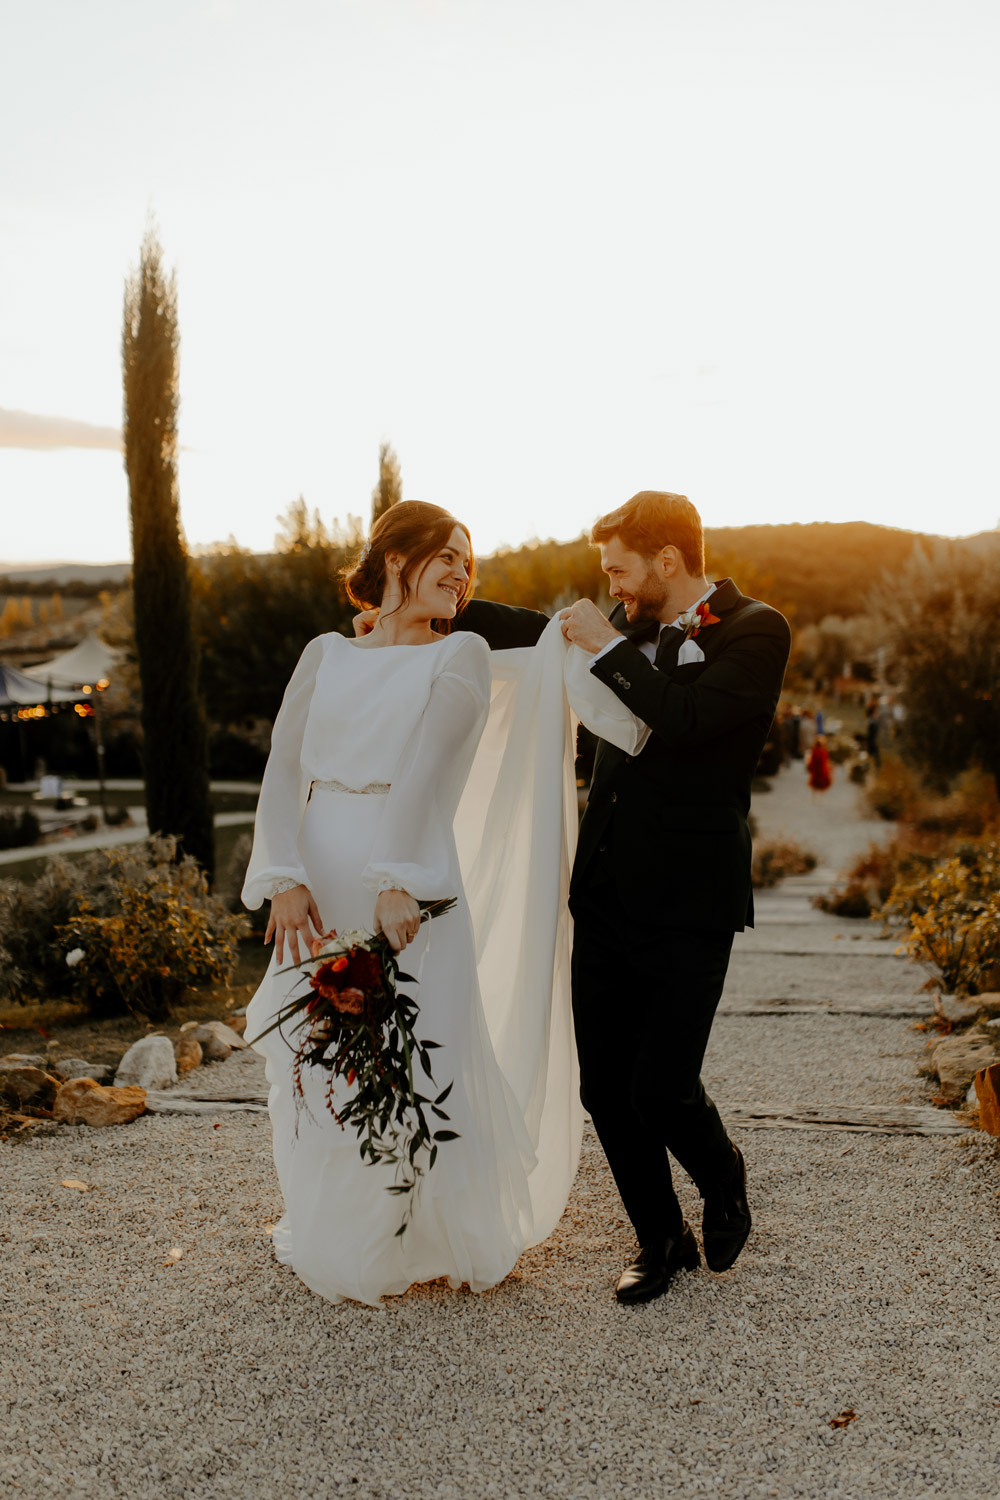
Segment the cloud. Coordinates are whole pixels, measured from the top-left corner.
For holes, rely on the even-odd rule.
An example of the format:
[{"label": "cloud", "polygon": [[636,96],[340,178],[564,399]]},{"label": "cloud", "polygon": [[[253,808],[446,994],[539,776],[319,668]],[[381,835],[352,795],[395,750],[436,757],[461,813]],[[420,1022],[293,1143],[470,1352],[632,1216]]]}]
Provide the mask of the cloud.
[{"label": "cloud", "polygon": [[104,449],[120,452],[122,448],[122,434],[119,428],[100,426],[64,417],[39,415],[22,411],[0,408],[0,447],[42,450],[70,448]]}]

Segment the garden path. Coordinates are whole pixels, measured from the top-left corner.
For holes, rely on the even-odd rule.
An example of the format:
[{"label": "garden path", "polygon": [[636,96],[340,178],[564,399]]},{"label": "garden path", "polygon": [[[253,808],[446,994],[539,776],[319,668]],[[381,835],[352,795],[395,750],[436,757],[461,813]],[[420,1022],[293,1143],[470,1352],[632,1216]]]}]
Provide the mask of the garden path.
[{"label": "garden path", "polygon": [[[926,1108],[928,1092],[916,1075],[924,1041],[911,1021],[927,1004],[915,991],[924,978],[867,924],[834,920],[809,906],[826,870],[761,896],[757,930],[739,939],[705,1074],[747,1155],[757,1227],[737,1266],[720,1278],[700,1268],[647,1307],[619,1309],[610,1289],[633,1245],[598,1147],[589,1133],[572,1198],[556,1234],[523,1257],[505,1284],[480,1297],[427,1285],[377,1310],[321,1302],[274,1262],[266,1233],[280,1211],[264,1114],[149,1115],[126,1129],[62,1130],[4,1149],[7,1335],[0,1346],[0,1398],[9,1413],[0,1438],[0,1489],[11,1495],[229,1500],[345,1496],[376,1500],[446,1500],[549,1496],[561,1500],[645,1500],[669,1494],[736,1500],[879,1500],[961,1494],[964,1500],[995,1500],[1000,1488],[996,1359],[997,1154],[983,1138],[755,1126],[746,1113],[766,1102],[794,1113]],[[859,822],[852,789],[839,779],[823,803],[813,804],[795,767],[756,806],[761,834],[781,829],[813,844],[830,871],[887,827]],[[221,1091],[260,1088],[257,1060],[240,1053],[205,1076]],[[687,1180],[679,1184],[687,1213],[697,1223],[699,1204]]]}]

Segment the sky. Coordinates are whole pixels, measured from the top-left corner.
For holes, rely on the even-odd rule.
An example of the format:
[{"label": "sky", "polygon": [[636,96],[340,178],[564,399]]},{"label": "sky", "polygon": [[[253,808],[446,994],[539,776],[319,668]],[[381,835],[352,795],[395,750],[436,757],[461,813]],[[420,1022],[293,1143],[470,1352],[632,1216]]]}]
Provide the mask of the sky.
[{"label": "sky", "polygon": [[536,536],[570,538],[641,487],[688,493],[709,526],[854,519],[959,536],[1000,523],[997,442],[1000,328],[995,150],[1000,134],[1000,9],[993,0],[310,0],[34,1],[5,9],[0,96],[0,562],[111,561],[129,557],[128,494],[119,448],[121,296],[151,212],[178,282],[181,338],[180,506],[188,542],[271,547],[279,514],[300,494],[326,518],[367,515],[381,440],[393,443],[406,496],[442,503],[469,524],[479,553]]}]

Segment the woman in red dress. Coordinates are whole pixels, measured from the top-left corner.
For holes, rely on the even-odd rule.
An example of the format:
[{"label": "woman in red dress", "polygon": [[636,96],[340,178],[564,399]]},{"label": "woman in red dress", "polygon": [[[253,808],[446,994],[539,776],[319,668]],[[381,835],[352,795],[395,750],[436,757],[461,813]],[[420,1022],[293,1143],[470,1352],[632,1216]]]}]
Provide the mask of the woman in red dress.
[{"label": "woman in red dress", "polygon": [[822,792],[828,789],[832,783],[832,773],[830,760],[823,736],[817,736],[816,740],[807,760],[806,766],[810,788],[817,792]]}]

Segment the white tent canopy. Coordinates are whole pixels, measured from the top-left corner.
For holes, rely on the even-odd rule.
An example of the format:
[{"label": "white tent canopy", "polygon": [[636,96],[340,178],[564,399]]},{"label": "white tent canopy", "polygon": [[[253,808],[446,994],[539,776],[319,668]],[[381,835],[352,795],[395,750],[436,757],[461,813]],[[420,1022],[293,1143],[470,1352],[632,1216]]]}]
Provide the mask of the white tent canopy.
[{"label": "white tent canopy", "polygon": [[28,670],[35,681],[58,687],[78,687],[86,685],[93,687],[97,682],[110,677],[114,669],[118,654],[110,648],[95,634],[91,634],[70,650],[45,662],[31,666]]},{"label": "white tent canopy", "polygon": [[49,685],[7,666],[0,666],[0,709],[13,705],[24,706],[78,701],[81,696],[79,692],[54,686],[50,690]]}]

